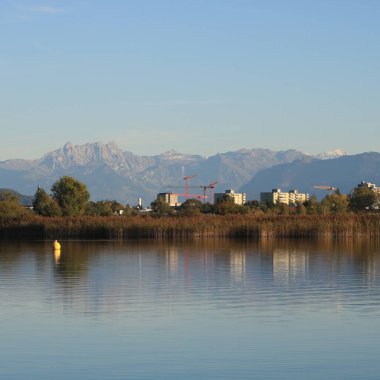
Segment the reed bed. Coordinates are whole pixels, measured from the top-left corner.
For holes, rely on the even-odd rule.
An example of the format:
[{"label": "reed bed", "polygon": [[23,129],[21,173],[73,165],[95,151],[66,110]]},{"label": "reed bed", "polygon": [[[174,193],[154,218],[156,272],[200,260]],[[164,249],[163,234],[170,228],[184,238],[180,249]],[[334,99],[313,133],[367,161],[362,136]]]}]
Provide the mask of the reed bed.
[{"label": "reed bed", "polygon": [[4,219],[0,221],[0,238],[37,239],[137,239],[153,239],[213,237],[224,238],[276,238],[281,237],[290,238],[353,237],[380,237],[380,215],[374,214],[344,214],[342,215],[282,215],[278,216],[262,215],[230,215],[166,216],[141,215],[131,216],[93,217],[89,216],[77,217],[50,217],[32,216],[16,219]]}]

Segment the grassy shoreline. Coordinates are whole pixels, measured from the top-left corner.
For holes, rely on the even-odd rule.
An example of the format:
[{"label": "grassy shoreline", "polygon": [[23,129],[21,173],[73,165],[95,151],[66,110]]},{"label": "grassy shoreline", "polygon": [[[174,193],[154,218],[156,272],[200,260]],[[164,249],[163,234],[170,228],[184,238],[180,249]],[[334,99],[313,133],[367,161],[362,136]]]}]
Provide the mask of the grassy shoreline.
[{"label": "grassy shoreline", "polygon": [[253,239],[258,238],[346,238],[350,237],[371,238],[380,238],[380,214],[344,214],[342,215],[281,215],[277,216],[259,215],[236,215],[164,216],[159,217],[149,215],[101,217],[84,216],[80,217],[51,217],[31,216],[15,219],[4,219],[0,221],[0,239],[113,239],[117,240],[130,239],[208,238],[212,237],[223,238]]}]

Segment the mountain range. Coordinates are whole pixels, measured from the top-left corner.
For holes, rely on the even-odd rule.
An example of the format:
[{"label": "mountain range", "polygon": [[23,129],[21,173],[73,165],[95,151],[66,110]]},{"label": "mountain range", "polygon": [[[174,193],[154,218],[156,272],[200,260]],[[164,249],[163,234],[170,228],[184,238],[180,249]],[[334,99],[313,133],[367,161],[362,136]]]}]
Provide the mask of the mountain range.
[{"label": "mountain range", "polygon": [[223,192],[227,189],[247,192],[247,199],[258,199],[260,191],[269,191],[273,188],[280,188],[284,190],[295,188],[301,192],[318,193],[313,185],[326,185],[338,187],[344,192],[348,192],[360,181],[380,182],[380,178],[377,172],[380,162],[380,153],[366,153],[355,155],[349,155],[339,150],[318,156],[313,156],[296,150],[274,151],[267,149],[246,149],[216,154],[209,157],[198,155],[184,154],[171,150],[161,154],[152,156],[140,156],[128,151],[123,151],[114,143],[90,143],[83,145],[74,145],[68,142],[61,148],[48,153],[36,160],[13,159],[0,162],[0,187],[13,189],[24,194],[34,194],[38,186],[48,190],[56,180],[65,175],[73,176],[86,184],[93,200],[109,199],[133,205],[137,204],[137,198],[142,197],[145,206],[155,199],[158,192],[172,191],[179,193],[185,192],[185,184],[184,177],[195,175],[190,181],[190,193],[201,194],[201,186],[217,181],[216,192]]}]

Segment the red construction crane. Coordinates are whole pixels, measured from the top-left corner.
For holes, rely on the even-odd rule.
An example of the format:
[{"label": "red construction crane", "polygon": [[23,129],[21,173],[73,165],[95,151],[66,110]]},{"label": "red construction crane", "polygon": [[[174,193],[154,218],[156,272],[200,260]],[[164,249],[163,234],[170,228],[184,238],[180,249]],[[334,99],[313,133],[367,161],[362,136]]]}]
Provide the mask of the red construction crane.
[{"label": "red construction crane", "polygon": [[207,199],[206,193],[207,189],[210,189],[210,203],[211,203],[213,192],[214,188],[215,190],[215,186],[217,183],[217,181],[215,181],[208,185],[202,185],[199,187],[203,188],[203,196],[204,204],[206,201],[206,197]]},{"label": "red construction crane", "polygon": [[192,175],[190,176],[186,176],[183,178],[186,182],[185,189],[185,194],[188,194],[184,196],[187,198],[188,197],[189,187],[189,179],[193,178],[197,175]]},{"label": "red construction crane", "polygon": [[[186,198],[194,196],[193,194],[189,194],[189,188],[198,188],[198,186],[189,186],[189,179],[196,177],[196,175],[192,175],[190,176],[186,176],[183,178],[186,182],[185,183],[185,194],[177,194]],[[166,186],[169,188],[183,188],[183,186]]]},{"label": "red construction crane", "polygon": [[186,199],[191,198],[203,199],[203,196],[199,194],[190,194],[189,191],[190,188],[199,188],[199,186],[189,186],[189,179],[196,177],[196,175],[192,175],[190,176],[186,176],[183,178],[186,182],[185,181],[185,186],[167,186],[167,188],[185,188],[185,192],[184,194],[176,193],[172,193],[175,194],[175,195],[185,197]]},{"label": "red construction crane", "polygon": [[[207,197],[206,193],[208,188],[209,190],[210,188],[210,200],[212,199],[214,188],[215,190],[215,185],[217,184],[217,180],[213,182],[208,185],[192,186],[189,185],[189,179],[196,177],[196,175],[192,175],[190,176],[186,176],[182,178],[187,182],[185,182],[185,186],[165,186],[168,188],[185,188],[185,192],[184,194],[176,193],[172,193],[175,194],[175,195],[185,197],[186,199],[191,198],[203,199],[205,204]],[[203,195],[197,194],[190,194],[189,191],[190,188],[198,188],[199,190],[199,187],[203,188]]]}]

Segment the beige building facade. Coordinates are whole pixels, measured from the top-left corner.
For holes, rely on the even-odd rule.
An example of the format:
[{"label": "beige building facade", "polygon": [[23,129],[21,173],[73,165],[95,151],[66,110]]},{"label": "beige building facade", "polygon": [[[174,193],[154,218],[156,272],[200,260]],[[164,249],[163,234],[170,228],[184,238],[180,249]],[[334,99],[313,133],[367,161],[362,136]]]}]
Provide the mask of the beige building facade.
[{"label": "beige building facade", "polygon": [[160,193],[157,195],[157,199],[161,199],[170,206],[172,207],[176,206],[180,206],[181,204],[182,203],[178,202],[178,194],[169,192],[170,193]]},{"label": "beige building facade", "polygon": [[296,190],[291,190],[288,192],[283,192],[278,188],[276,189],[272,189],[272,192],[264,192],[260,193],[260,202],[270,204],[281,204],[279,203],[290,205],[295,205],[298,203],[303,203],[309,199],[309,194],[300,193]]},{"label": "beige building facade", "polygon": [[226,195],[232,199],[233,199],[234,203],[238,205],[244,205],[246,202],[246,194],[244,193],[235,193],[234,190],[230,189],[228,190],[227,190],[223,193],[215,193],[214,196],[214,203],[216,203],[220,200]]}]

